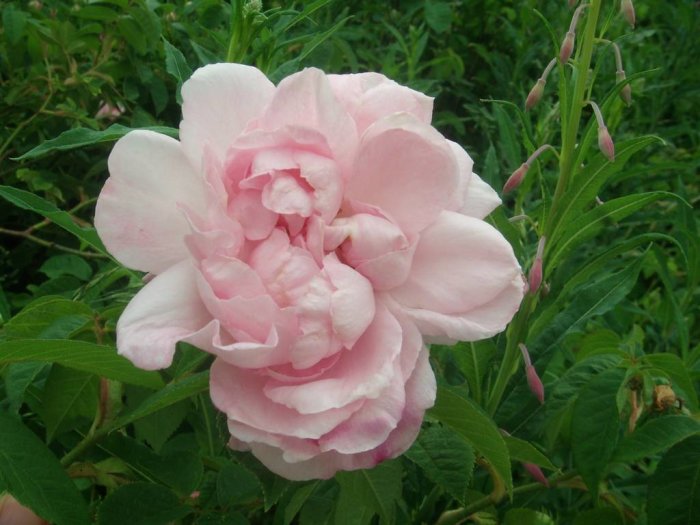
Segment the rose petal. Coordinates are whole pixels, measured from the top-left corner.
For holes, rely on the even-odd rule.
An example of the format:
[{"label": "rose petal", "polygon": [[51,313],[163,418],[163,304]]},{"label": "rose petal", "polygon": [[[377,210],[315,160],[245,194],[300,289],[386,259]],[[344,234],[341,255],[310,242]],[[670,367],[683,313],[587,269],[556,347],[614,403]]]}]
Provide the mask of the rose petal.
[{"label": "rose petal", "polygon": [[151,370],[168,367],[171,363],[177,342],[186,338],[204,326],[211,320],[211,316],[200,299],[195,281],[195,270],[190,261],[183,261],[160,274],[142,288],[126,307],[117,324],[117,346],[119,354],[124,355],[140,368]]},{"label": "rose petal", "polygon": [[457,187],[459,174],[456,159],[446,140],[433,128],[406,114],[394,114],[379,121],[368,128],[362,138],[355,165],[353,178],[348,183],[345,197],[367,204],[376,206],[392,219],[408,234],[419,232],[436,219],[439,214],[447,205]]},{"label": "rose petal", "polygon": [[459,187],[447,209],[480,219],[485,217],[501,204],[501,200],[497,192],[472,171],[473,161],[464,149],[456,143],[449,141],[450,146],[459,164],[460,178]]},{"label": "rose petal", "polygon": [[227,150],[236,137],[240,135],[250,121],[260,115],[273,97],[275,87],[262,72],[253,67],[240,64],[221,63],[208,65],[198,69],[183,85],[181,90],[183,101],[182,109],[183,119],[180,125],[180,139],[187,156],[194,167],[199,169],[205,148],[207,144],[221,160],[225,159]]},{"label": "rose petal", "polygon": [[157,274],[187,257],[189,253],[183,239],[190,231],[187,220],[182,212],[178,210],[178,204],[182,204],[198,213],[205,213],[207,206],[204,181],[190,166],[178,142],[166,136],[149,131],[132,131],[117,142],[108,161],[110,175],[98,198],[95,215],[95,226],[106,247],[115,258],[128,267]]},{"label": "rose petal", "polygon": [[519,307],[524,291],[520,268],[509,244],[497,230],[483,221],[452,212],[443,212],[437,221],[423,232],[413,258],[413,265],[408,279],[403,285],[389,292],[426,335],[447,335],[450,339],[475,340],[490,336],[503,330]]}]

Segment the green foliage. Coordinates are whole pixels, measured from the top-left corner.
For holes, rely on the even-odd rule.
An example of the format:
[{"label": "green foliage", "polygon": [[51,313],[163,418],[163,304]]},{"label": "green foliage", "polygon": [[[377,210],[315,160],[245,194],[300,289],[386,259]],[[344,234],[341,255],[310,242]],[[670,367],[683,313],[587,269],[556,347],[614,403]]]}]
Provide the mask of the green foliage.
[{"label": "green foliage", "polygon": [[[697,211],[700,107],[697,103],[700,13],[693,2],[636,2],[638,28],[626,28],[614,2],[602,2],[590,67],[586,64],[584,31],[591,7],[581,15],[573,60],[552,70],[541,102],[529,111],[521,109],[525,96],[559,47],[572,15],[564,2],[410,0],[406,2],[264,1],[260,12],[241,1],[51,0],[40,2],[4,2],[0,7],[0,237],[0,487],[52,523],[232,525],[404,524],[475,522],[497,524],[695,524],[700,518],[700,402],[700,240]],[[431,347],[431,362],[441,388],[419,436],[406,455],[369,470],[340,473],[332,480],[290,482],[269,472],[249,454],[229,451],[225,417],[214,408],[207,394],[211,358],[182,343],[169,370],[141,371],[116,353],[115,325],[124,307],[142,285],[142,276],[119,266],[108,254],[91,224],[95,201],[107,175],[107,156],[112,143],[133,129],[150,129],[177,138],[182,84],[198,67],[228,59],[255,65],[275,81],[306,66],[317,66],[329,72],[377,71],[436,98],[433,122],[446,136],[467,148],[481,177],[498,190],[512,172],[542,143],[555,147],[534,162],[521,186],[488,219],[508,238],[526,274],[532,265],[539,237],[546,236],[543,288],[528,296],[507,332],[487,340]],[[598,101],[615,144],[615,161],[608,160],[596,146],[597,125],[587,100]],[[546,392],[543,406],[529,391],[517,344],[526,344]],[[617,83],[614,51],[607,39],[619,45],[627,80]],[[546,471],[549,487],[532,478],[533,464]],[[625,83],[632,87],[631,107],[619,100]]]}]

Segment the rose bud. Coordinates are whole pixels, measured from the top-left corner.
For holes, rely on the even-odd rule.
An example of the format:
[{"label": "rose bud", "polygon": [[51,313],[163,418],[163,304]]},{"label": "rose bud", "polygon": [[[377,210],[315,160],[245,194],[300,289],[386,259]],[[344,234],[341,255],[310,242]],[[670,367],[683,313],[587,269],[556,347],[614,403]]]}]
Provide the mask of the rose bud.
[{"label": "rose bud", "polygon": [[594,111],[598,126],[598,144],[601,151],[610,162],[614,162],[615,153],[614,152],[614,144],[605,124],[602,114],[598,106],[595,102],[589,101],[590,104]]},{"label": "rose bud", "polygon": [[636,19],[634,6],[633,5],[632,0],[622,0],[620,10],[622,15],[632,28],[634,28]]},{"label": "rose bud", "polygon": [[543,235],[539,241],[535,259],[531,268],[529,276],[529,293],[535,294],[538,290],[541,284],[543,275],[543,253],[546,239]]},{"label": "rose bud", "polygon": [[568,31],[562,43],[559,56],[562,63],[566,63],[571,56],[574,48],[575,40],[575,32]]},{"label": "rose bud", "polygon": [[539,466],[533,463],[523,462],[523,466],[528,473],[538,482],[547,487],[549,487],[549,482],[547,478]]},{"label": "rose bud", "polygon": [[[632,101],[632,92],[630,84],[626,83],[623,87],[620,92],[620,98],[624,101],[627,106],[631,105]],[[619,69],[616,73],[616,79],[618,83],[625,81],[626,79],[625,70]]]},{"label": "rose bud", "polygon": [[528,111],[538,103],[542,97],[546,83],[544,79],[540,78],[532,88],[529,93],[526,99],[525,106],[525,110]]},{"label": "rose bud", "polygon": [[551,145],[547,144],[541,146],[531,154],[529,158],[519,168],[513,172],[504,185],[502,192],[505,194],[510,192],[517,188],[521,183],[523,179],[533,162],[547,149],[555,150]]},{"label": "rose bud", "polygon": [[519,348],[521,351],[525,365],[528,385],[531,391],[542,405],[544,402],[544,386],[538,375],[536,370],[532,364],[527,347],[523,343],[519,343]]}]

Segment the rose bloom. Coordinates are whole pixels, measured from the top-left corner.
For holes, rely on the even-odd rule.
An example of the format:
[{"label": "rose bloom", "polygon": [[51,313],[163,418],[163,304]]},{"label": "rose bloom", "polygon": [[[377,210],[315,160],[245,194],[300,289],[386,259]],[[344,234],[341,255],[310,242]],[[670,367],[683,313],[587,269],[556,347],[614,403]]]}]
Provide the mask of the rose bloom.
[{"label": "rose bloom", "polygon": [[431,125],[432,99],[376,73],[329,75],[309,68],[283,79],[276,88],[257,68],[236,64],[217,64],[198,69],[182,88],[183,102],[179,141],[150,131],[133,131],[117,142],[109,158],[109,177],[97,201],[95,225],[108,250],[125,266],[155,275],[127,306],[117,325],[117,350],[144,370],[170,366],[177,341],[186,341],[214,355],[209,392],[215,405],[227,415],[233,449],[249,450],[272,471],[291,479],[329,478],[338,470],[364,469],[405,452],[417,436],[425,410],[434,403],[436,385],[424,340],[445,343],[486,338],[503,330],[518,308],[526,286],[511,247],[501,234],[482,219],[501,203],[496,193],[472,171],[472,160],[460,146],[447,140]]},{"label": "rose bloom", "polygon": [[39,517],[30,509],[20,504],[14,497],[9,494],[0,494],[0,525],[48,525],[48,522]]}]

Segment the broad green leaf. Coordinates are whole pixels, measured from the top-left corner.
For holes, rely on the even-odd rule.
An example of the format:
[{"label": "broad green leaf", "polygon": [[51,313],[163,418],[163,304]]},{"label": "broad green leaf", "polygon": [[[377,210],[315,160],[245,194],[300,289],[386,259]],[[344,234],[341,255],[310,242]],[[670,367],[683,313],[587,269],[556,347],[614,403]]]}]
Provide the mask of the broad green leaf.
[{"label": "broad green leaf", "polygon": [[483,340],[485,341],[459,343],[451,349],[452,356],[458,364],[461,371],[466,377],[469,387],[471,395],[477,402],[481,399],[482,391],[482,381],[488,369],[488,365],[496,352],[496,347],[492,340]]},{"label": "broad green leaf", "polygon": [[314,481],[302,486],[296,490],[284,509],[284,525],[290,525],[296,516],[312,495],[321,482],[319,481]]},{"label": "broad green leaf", "polygon": [[62,254],[53,256],[46,260],[38,270],[50,278],[54,278],[64,275],[71,275],[83,281],[89,280],[93,272],[91,267],[85,260],[85,259],[73,254]]},{"label": "broad green leaf", "polygon": [[437,33],[443,33],[449,30],[452,22],[452,11],[450,3],[448,2],[437,0],[426,0],[424,5],[425,15],[425,20],[429,27]]},{"label": "broad green leaf", "polygon": [[57,434],[78,417],[93,419],[96,413],[99,397],[99,379],[92,374],[64,367],[54,364],[46,382],[42,396],[42,406],[40,414],[46,425],[46,440],[50,443]]},{"label": "broad green leaf", "polygon": [[501,477],[508,492],[512,491],[512,480],[510,466],[510,458],[507,447],[500,432],[495,423],[483,410],[470,399],[462,397],[451,390],[444,388],[438,388],[437,399],[434,407],[428,411],[430,416],[453,428],[462,436],[481,454],[488,460]]},{"label": "broad green leaf", "polygon": [[51,339],[68,338],[76,330],[93,321],[94,314],[91,308],[83,303],[55,296],[44,296],[31,302],[4,325],[4,334],[7,338],[16,339]]},{"label": "broad green leaf", "polygon": [[572,525],[623,525],[624,523],[623,519],[617,510],[610,508],[599,508],[586,510],[577,514]]},{"label": "broad green leaf", "polygon": [[434,425],[421,432],[417,440],[405,455],[419,466],[430,480],[438,485],[460,502],[464,503],[466,490],[472,477],[475,457],[472,447],[466,442],[464,438],[453,430],[445,427]]},{"label": "broad green leaf", "polygon": [[25,400],[25,393],[29,387],[42,373],[50,365],[46,363],[28,362],[23,363],[13,363],[8,366],[4,373],[4,384],[10,413],[17,413]]},{"label": "broad green leaf", "polygon": [[77,225],[69,214],[64,211],[59,210],[54,204],[30,192],[8,186],[4,186],[0,185],[0,196],[17,207],[35,212],[47,218],[79,239],[91,246],[100,253],[107,254],[106,250],[98,236],[94,228],[83,228]]},{"label": "broad green leaf", "polygon": [[98,525],[166,525],[180,519],[189,514],[192,510],[181,503],[175,493],[163,486],[144,482],[138,482],[123,485],[107,496],[100,506],[98,513]]},{"label": "broad green leaf", "polygon": [[138,369],[126,359],[118,355],[114,348],[81,341],[59,340],[23,340],[0,341],[0,364],[18,362],[37,361],[55,363],[71,368],[98,375],[110,379],[154,389],[159,388],[164,384],[158,373]]},{"label": "broad green leaf", "polygon": [[7,4],[2,11],[2,18],[4,33],[7,40],[11,45],[17,45],[24,35],[27,20],[27,14],[24,12],[18,9],[12,4]]},{"label": "broad green leaf", "polygon": [[659,453],[692,435],[700,433],[700,422],[687,416],[681,415],[669,415],[652,420],[637,429],[623,440],[615,452],[613,460],[621,462],[630,463]]},{"label": "broad green leaf", "polygon": [[548,515],[531,509],[523,508],[516,508],[508,510],[505,515],[502,525],[555,525],[555,521]]},{"label": "broad green leaf", "polygon": [[662,371],[667,374],[674,387],[682,389],[681,397],[683,397],[688,405],[694,410],[698,408],[698,397],[692,380],[687,369],[680,358],[677,355],[669,353],[658,353],[654,354],[649,354],[645,355],[644,360],[649,365]]},{"label": "broad green leaf", "polygon": [[625,370],[614,368],[603,372],[591,380],[581,391],[574,405],[572,425],[572,449],[575,465],[585,482],[594,500],[597,499],[598,486],[618,441],[620,430],[620,420],[616,400],[617,394],[625,376]]},{"label": "broad green leaf", "polygon": [[86,504],[73,482],[62,468],[56,458],[34,433],[28,429],[15,417],[0,412],[0,427],[2,434],[0,441],[0,485],[4,485],[17,500],[48,521],[57,525],[81,525],[90,523]]},{"label": "broad green leaf", "polygon": [[234,505],[247,503],[258,498],[262,495],[262,490],[260,482],[257,478],[250,470],[239,464],[227,464],[219,471],[216,484],[217,497],[219,504],[223,507]]},{"label": "broad green leaf", "polygon": [[183,101],[180,93],[182,85],[191,75],[192,71],[181,51],[171,44],[167,39],[163,38],[165,54],[165,66],[168,73],[175,78],[177,85],[176,99],[179,104]]},{"label": "broad green leaf", "polygon": [[700,436],[692,436],[677,444],[666,453],[659,463],[649,482],[647,500],[648,525],[695,525],[700,522]]},{"label": "broad green leaf", "polygon": [[[264,511],[267,512],[275,505],[279,503],[284,494],[292,487],[297,484],[273,473],[251,454],[246,454],[238,458],[240,463],[256,475],[262,487],[264,498]],[[314,496],[319,496],[319,494],[314,494]]]},{"label": "broad green leaf", "polygon": [[180,401],[191,397],[199,393],[207,390],[209,385],[209,371],[198,373],[170,383],[144,400],[139,406],[130,412],[120,417],[110,427],[114,429],[122,427]]},{"label": "broad green leaf", "polygon": [[574,220],[565,227],[561,235],[562,242],[557,244],[548,258],[551,265],[555,266],[558,261],[574,248],[599,233],[602,228],[611,221],[619,221],[652,203],[662,199],[675,199],[686,205],[686,203],[675,194],[662,191],[633,194],[610,200]]},{"label": "broad green leaf", "polygon": [[148,49],[148,41],[137,21],[131,16],[122,16],[117,22],[117,27],[120,34],[124,39],[138,54],[142,55],[146,53]]},{"label": "broad green leaf", "polygon": [[146,481],[162,483],[184,495],[189,495],[198,486],[203,474],[203,468],[201,460],[194,452],[186,451],[174,451],[159,455],[146,446],[133,439],[114,431],[107,439],[102,441],[99,446],[113,456],[122,460],[136,473]]},{"label": "broad green leaf", "polygon": [[508,435],[504,435],[503,438],[507,446],[511,460],[535,464],[551,470],[557,470],[557,468],[549,459],[530,442]]},{"label": "broad green leaf", "polygon": [[[63,151],[108,142],[114,142],[134,129],[118,124],[113,124],[104,130],[95,130],[87,128],[75,128],[61,133],[58,137],[46,141],[27,152],[21,156],[12,160],[25,160],[35,158],[57,151]],[[151,127],[138,128],[161,133],[174,138],[178,137],[178,129],[161,126],[149,126]]]},{"label": "broad green leaf", "polygon": [[400,498],[402,485],[402,470],[401,463],[397,460],[384,462],[372,469],[340,472],[335,476],[340,486],[341,498],[348,498],[360,507],[364,507],[379,515],[382,523],[388,524],[392,523],[395,512],[396,501]]}]

